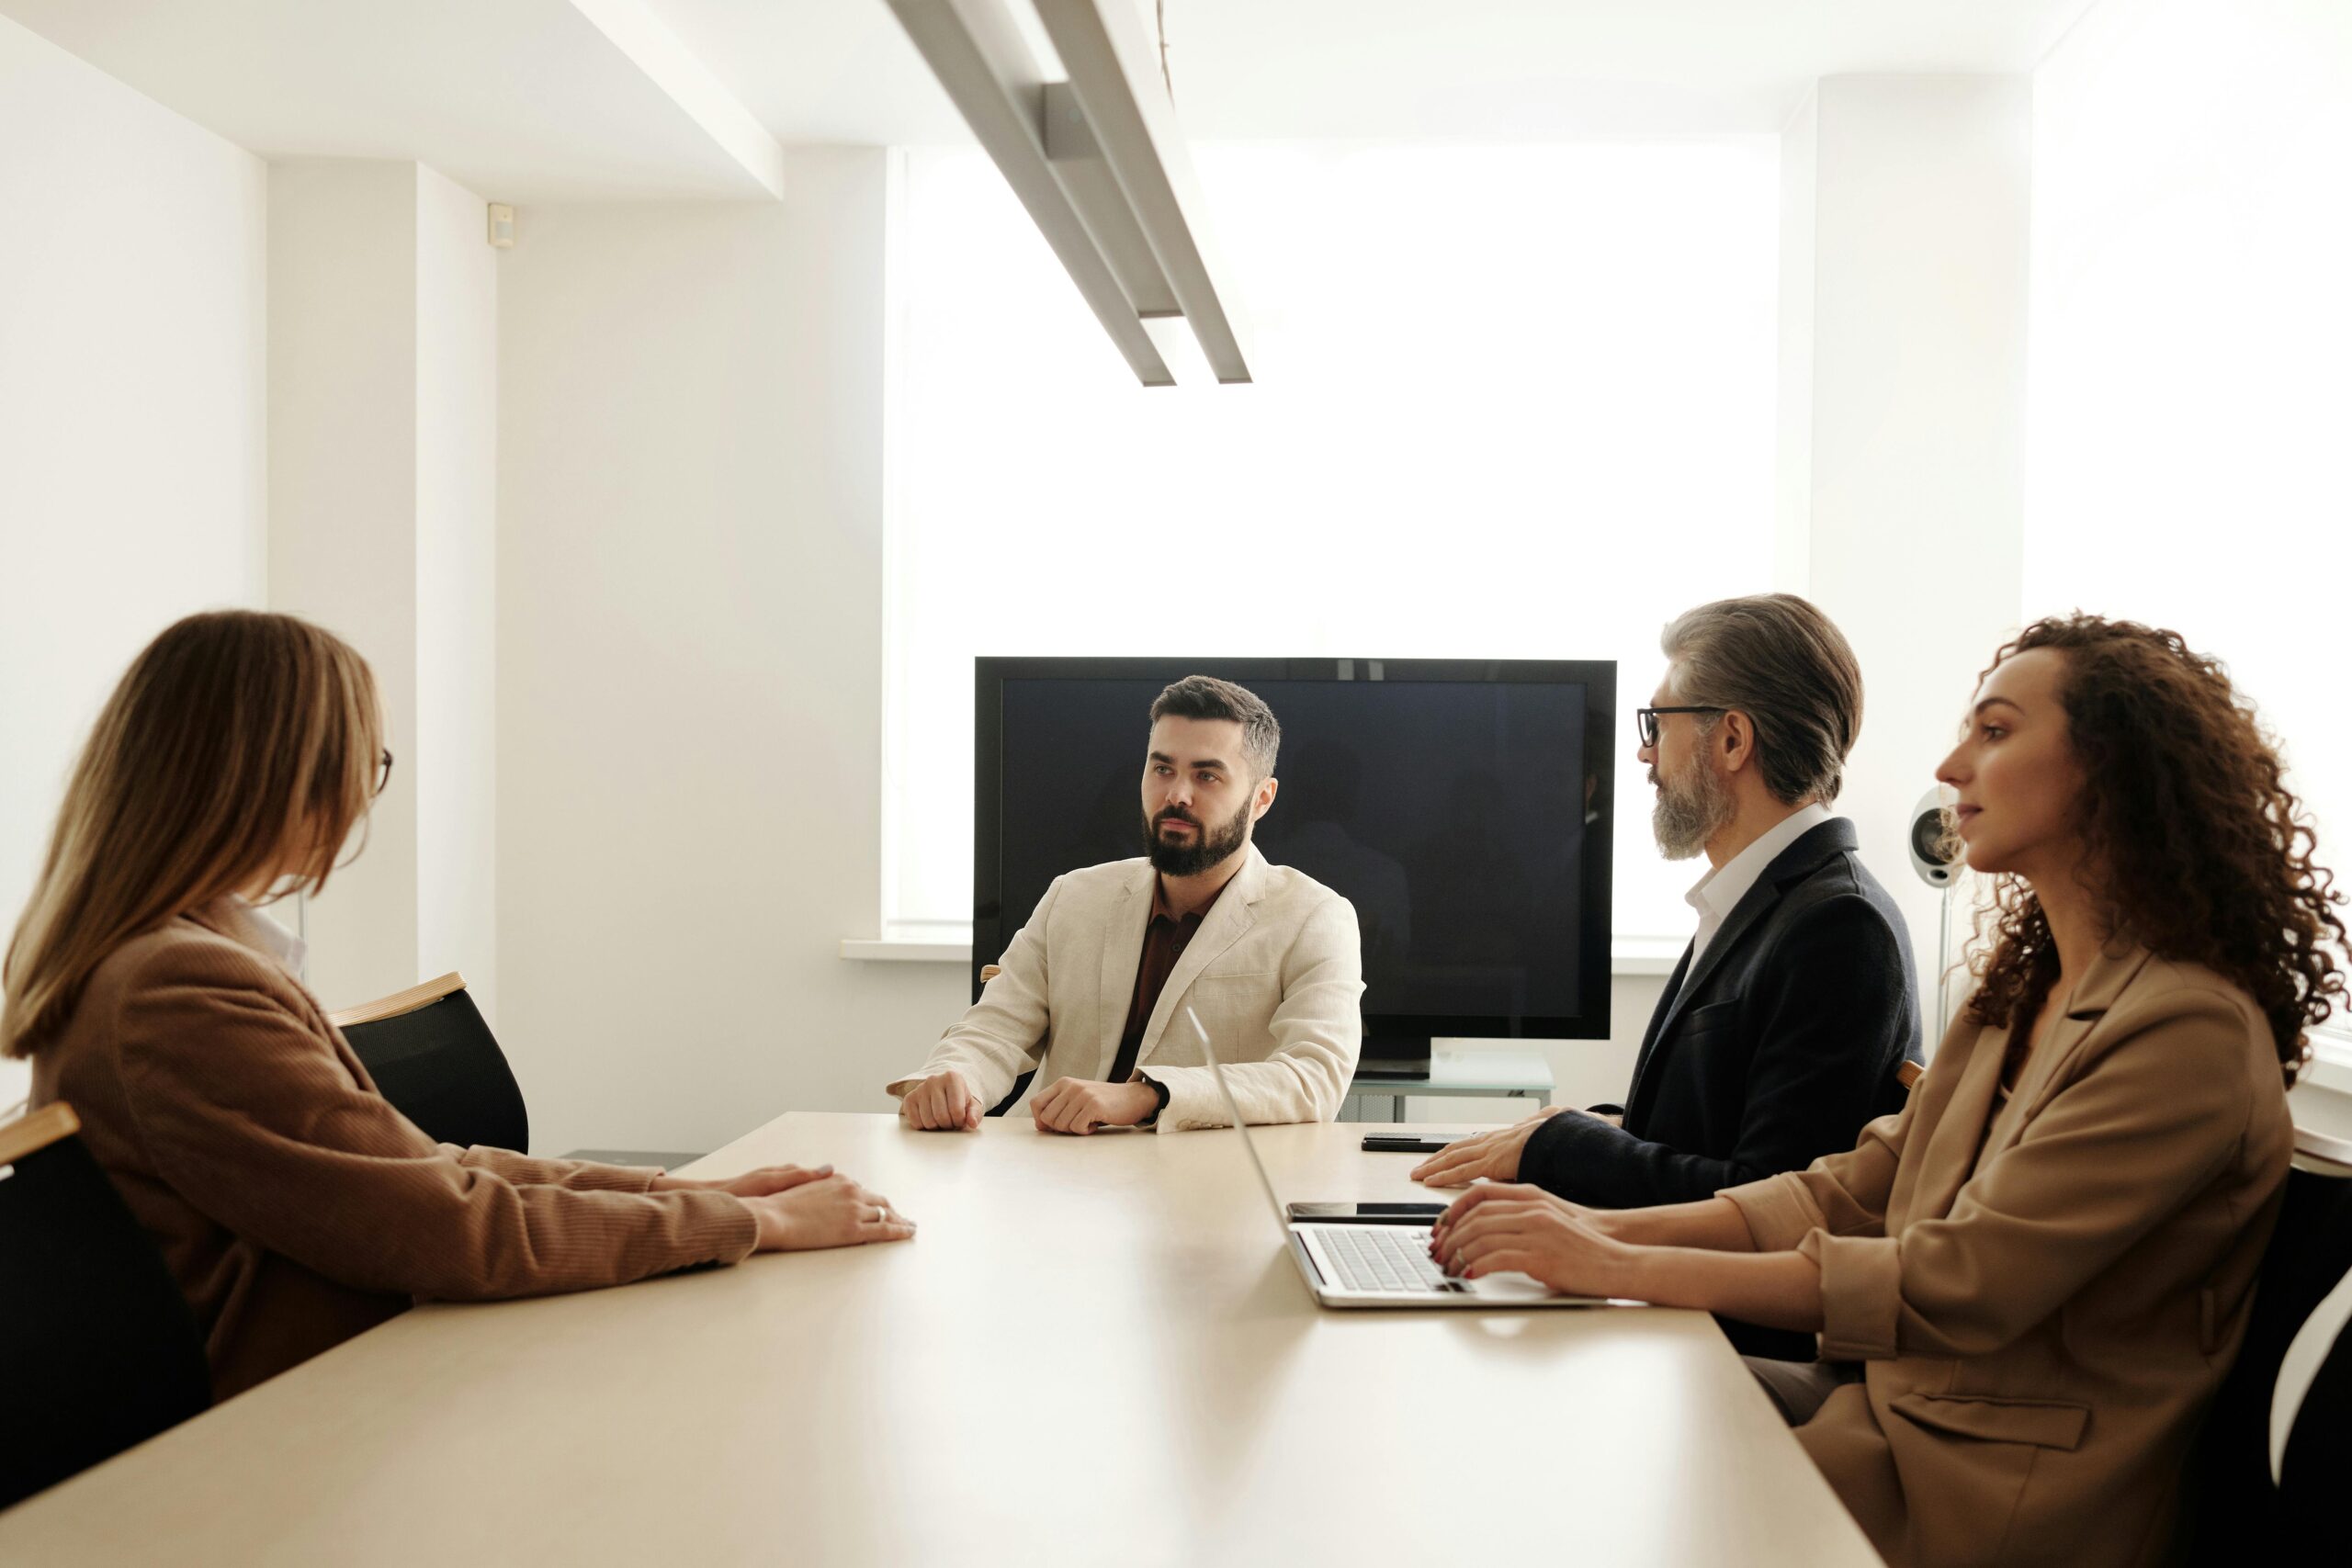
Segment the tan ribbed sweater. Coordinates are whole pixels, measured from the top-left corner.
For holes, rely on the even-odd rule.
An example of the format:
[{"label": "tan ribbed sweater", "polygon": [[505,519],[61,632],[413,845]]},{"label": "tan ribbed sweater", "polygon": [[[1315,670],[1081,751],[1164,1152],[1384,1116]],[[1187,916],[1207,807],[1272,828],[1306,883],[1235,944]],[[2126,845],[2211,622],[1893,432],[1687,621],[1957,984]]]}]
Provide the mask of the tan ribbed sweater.
[{"label": "tan ribbed sweater", "polygon": [[415,1297],[481,1301],[615,1285],[697,1264],[738,1261],[753,1250],[757,1224],[746,1205],[720,1191],[648,1192],[657,1170],[526,1157],[508,1151],[437,1145],[386,1101],[315,999],[275,961],[239,940],[236,912],[221,906],[186,915],[125,944],[98,966],[67,1022],[36,1051],[32,1104],[70,1101],[81,1121],[85,1141],[162,1251],[206,1334],[217,1398],[229,1397],[404,1310]]}]

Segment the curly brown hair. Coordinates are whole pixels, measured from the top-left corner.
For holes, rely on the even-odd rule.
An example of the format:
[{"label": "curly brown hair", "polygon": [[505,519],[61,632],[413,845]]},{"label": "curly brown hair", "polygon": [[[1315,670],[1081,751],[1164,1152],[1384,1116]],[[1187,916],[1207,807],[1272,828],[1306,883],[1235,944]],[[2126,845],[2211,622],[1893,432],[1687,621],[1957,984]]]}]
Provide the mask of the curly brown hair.
[{"label": "curly brown hair", "polygon": [[[2346,900],[2330,871],[2314,863],[2315,832],[2284,782],[2278,752],[2218,660],[2192,651],[2177,632],[2078,613],[2038,621],[2000,649],[1984,674],[2022,651],[2049,648],[2065,655],[2061,698],[2086,780],[2078,818],[2104,927],[2168,959],[2202,964],[2244,988],[2267,1015],[2290,1080],[2307,1055],[2305,1029],[2324,1020],[2347,987],[2330,950],[2344,948],[2347,931],[2334,908]],[[2037,1012],[2056,975],[2058,957],[2040,899],[2020,878],[1997,876],[1988,922],[1993,942],[1972,958],[1978,985],[1966,1011],[1973,1021],[1996,1028]]]}]

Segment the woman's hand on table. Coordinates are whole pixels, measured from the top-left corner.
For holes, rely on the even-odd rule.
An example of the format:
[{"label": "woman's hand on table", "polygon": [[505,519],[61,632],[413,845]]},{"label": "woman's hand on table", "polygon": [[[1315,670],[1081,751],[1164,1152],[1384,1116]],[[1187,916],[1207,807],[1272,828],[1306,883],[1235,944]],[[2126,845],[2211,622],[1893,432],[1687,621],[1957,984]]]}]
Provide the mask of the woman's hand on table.
[{"label": "woman's hand on table", "polygon": [[893,1209],[889,1201],[844,1176],[829,1174],[765,1194],[739,1196],[759,1222],[757,1251],[820,1249],[912,1238],[917,1226]]},{"label": "woman's hand on table", "polygon": [[1532,1186],[1489,1183],[1476,1187],[1452,1205],[1432,1229],[1431,1256],[1448,1274],[1472,1279],[1506,1270],[1524,1273],[1564,1293],[1601,1296],[1628,1294],[1625,1284],[1636,1250],[1608,1233],[1606,1214],[1566,1201]]},{"label": "woman's hand on table", "polygon": [[753,1198],[772,1195],[831,1176],[834,1168],[828,1164],[812,1168],[792,1165],[761,1168],[726,1179],[706,1180],[664,1174],[656,1178],[648,1190],[653,1191],[696,1190],[722,1191],[740,1198]]}]

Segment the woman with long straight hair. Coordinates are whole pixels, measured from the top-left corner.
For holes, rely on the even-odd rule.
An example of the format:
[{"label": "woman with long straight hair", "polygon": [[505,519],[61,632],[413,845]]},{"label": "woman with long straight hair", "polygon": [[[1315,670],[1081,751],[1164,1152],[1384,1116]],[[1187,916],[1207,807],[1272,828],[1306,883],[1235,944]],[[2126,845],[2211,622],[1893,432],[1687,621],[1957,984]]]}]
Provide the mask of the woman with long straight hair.
[{"label": "woman with long straight hair", "polygon": [[217,1397],[235,1393],[402,1310],[416,1297],[481,1300],[594,1288],[767,1251],[902,1239],[913,1229],[883,1201],[827,1168],[773,1168],[715,1184],[646,1170],[436,1145],[389,1104],[294,971],[299,948],[253,906],[298,888],[320,893],[390,773],[371,671],[353,649],[321,628],[285,615],[220,611],[179,621],[141,653],[107,704],[71,777],[44,866],[0,968],[0,1051],[33,1061],[34,1104],[70,1101],[88,1146],[161,1248],[206,1334]]},{"label": "woman with long straight hair", "polygon": [[2192,653],[2177,634],[2078,615],[2038,623],[1999,651],[1976,690],[1963,738],[1939,768],[1970,867],[1996,880],[1992,942],[1975,955],[1977,985],[1903,1111],[1870,1123],[1856,1149],[1700,1202],[1643,1211],[1594,1212],[1519,1185],[1474,1190],[1440,1222],[1433,1248],[1456,1271],[1522,1270],[1563,1290],[1699,1308],[1822,1336],[1820,1363],[1750,1364],[1872,1543],[1891,1563],[2130,1564],[2169,1555],[2177,1489],[2199,1415],[2234,1358],[2291,1154],[2285,1093],[2313,1025],[2343,997],[2341,903],[2273,750],[2218,661]]}]

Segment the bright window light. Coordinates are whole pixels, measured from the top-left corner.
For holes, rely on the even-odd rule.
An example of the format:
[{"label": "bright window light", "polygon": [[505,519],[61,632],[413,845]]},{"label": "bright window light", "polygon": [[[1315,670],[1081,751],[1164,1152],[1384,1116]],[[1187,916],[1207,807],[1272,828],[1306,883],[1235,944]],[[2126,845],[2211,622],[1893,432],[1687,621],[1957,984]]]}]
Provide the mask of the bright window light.
[{"label": "bright window light", "polygon": [[2352,167],[2352,13],[2278,0],[2167,0],[2095,11],[2037,77],[2026,595],[2029,616],[2078,607],[2164,625],[2222,660],[2283,745],[2294,787],[2317,822],[2322,861],[2352,878],[2352,732],[2343,724],[2342,620],[2352,571],[2352,206],[2344,199],[2345,169]]},{"label": "bright window light", "polygon": [[894,247],[886,732],[886,923],[896,932],[958,928],[970,918],[973,658],[987,655],[1606,658],[1621,662],[1615,924],[1620,936],[1687,936],[1683,891],[1702,867],[1658,860],[1630,717],[1657,680],[1659,627],[1690,604],[1771,586],[1778,161],[1770,137],[1688,142],[1489,147],[1202,147],[1196,160],[1229,282],[1250,323],[1254,386],[1137,388],[992,167],[975,151],[907,153]]}]

